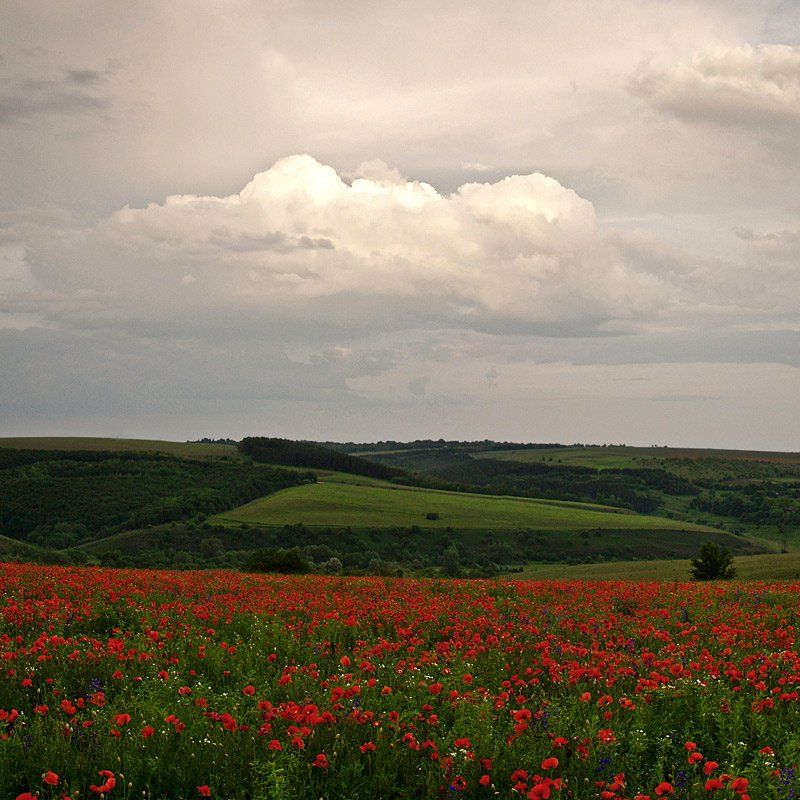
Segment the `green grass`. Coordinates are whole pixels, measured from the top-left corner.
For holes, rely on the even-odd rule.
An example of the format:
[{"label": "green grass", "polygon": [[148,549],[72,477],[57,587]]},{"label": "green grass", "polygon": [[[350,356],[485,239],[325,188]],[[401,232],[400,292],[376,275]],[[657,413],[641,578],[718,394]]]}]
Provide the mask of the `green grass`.
[{"label": "green grass", "polygon": [[43,550],[35,545],[0,535],[0,560],[33,559],[43,555]]},{"label": "green grass", "polygon": [[[619,529],[628,530],[707,530],[701,526],[657,517],[637,515],[608,507],[588,504],[470,494],[403,487],[371,486],[324,481],[285,490],[211,518],[211,522],[230,524],[274,525],[279,526],[300,523],[311,526],[366,528],[407,527],[414,525],[427,529],[500,530],[531,528],[543,530]],[[428,520],[425,514],[437,513],[440,519]]]},{"label": "green grass", "polygon": [[665,460],[687,460],[691,461],[710,460],[718,462],[764,462],[783,465],[800,465],[800,453],[689,448],[608,446],[592,445],[559,448],[486,451],[474,454],[474,458],[492,458],[505,461],[559,463],[571,466],[587,466],[597,469],[651,467]]},{"label": "green grass", "polygon": [[220,444],[138,439],[128,439],[93,437],[0,437],[0,448],[71,451],[79,450],[121,452],[159,452],[177,456],[197,457],[238,456],[236,446]]},{"label": "green grass", "polygon": [[[613,580],[655,581],[686,580],[689,575],[690,560],[686,559],[663,560],[625,561],[574,565],[560,564],[528,564],[520,574],[513,574],[512,578],[549,579]],[[735,560],[739,580],[794,580],[800,578],[800,553],[738,556]]]}]

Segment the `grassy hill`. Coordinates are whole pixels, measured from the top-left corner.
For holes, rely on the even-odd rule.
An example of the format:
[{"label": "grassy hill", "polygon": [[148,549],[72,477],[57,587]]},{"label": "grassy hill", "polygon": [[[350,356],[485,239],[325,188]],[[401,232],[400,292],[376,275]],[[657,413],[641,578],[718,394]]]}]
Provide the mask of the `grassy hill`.
[{"label": "grassy hill", "polygon": [[560,463],[591,467],[598,469],[655,467],[659,466],[686,467],[693,466],[685,462],[693,462],[695,470],[704,463],[769,464],[781,466],[800,466],[800,453],[693,448],[648,447],[582,445],[555,448],[527,449],[484,450],[473,454],[474,458],[494,458],[506,461]]},{"label": "grassy hill", "polygon": [[544,530],[586,530],[591,529],[708,531],[702,526],[669,520],[665,518],[632,514],[616,508],[580,503],[485,495],[395,486],[345,484],[328,480],[284,490],[214,517],[212,521],[232,524],[271,525],[291,525],[364,528],[371,527],[415,526],[431,529],[454,529],[511,530],[521,528]]},{"label": "grassy hill", "polygon": [[[86,561],[111,565],[238,567],[255,551],[296,548],[320,570],[333,561],[346,570],[396,574],[400,568],[416,572],[479,575],[520,568],[546,575],[555,561],[580,574],[614,577],[629,565],[632,574],[686,575],[687,562],[653,559],[688,559],[704,541],[716,541],[742,556],[774,548],[767,525],[712,511],[744,498],[764,518],[800,488],[800,456],[654,448],[530,446],[476,442],[438,442],[358,449],[356,459],[343,449],[262,437],[249,440],[257,452],[242,455],[233,445],[128,439],[42,437],[0,439],[0,530],[20,542],[0,539],[0,558]],[[742,569],[742,575],[793,569],[790,561],[762,561]],[[298,475],[291,466],[315,473],[316,484]],[[726,529],[734,522],[751,535],[735,535]]]},{"label": "grassy hill", "polygon": [[577,445],[514,445],[510,443],[481,443],[425,442],[402,448],[393,443],[389,447],[359,446],[358,452],[387,465],[435,476],[449,482],[481,487],[484,491],[527,496],[581,500],[636,509],[640,512],[741,533],[769,549],[800,547],[800,453],[679,448]]},{"label": "grassy hill", "polygon": [[0,437],[0,448],[7,448],[31,450],[70,451],[133,452],[142,453],[163,453],[180,457],[197,458],[220,457],[240,457],[237,448],[233,445],[193,442],[181,442],[157,440],[90,437]]}]

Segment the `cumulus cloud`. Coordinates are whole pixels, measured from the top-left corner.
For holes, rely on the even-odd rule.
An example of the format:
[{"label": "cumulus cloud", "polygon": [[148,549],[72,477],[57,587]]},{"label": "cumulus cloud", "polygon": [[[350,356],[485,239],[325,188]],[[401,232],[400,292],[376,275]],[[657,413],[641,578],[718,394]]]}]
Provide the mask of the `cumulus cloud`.
[{"label": "cumulus cloud", "polygon": [[252,179],[240,192],[226,196],[175,195],[142,208],[125,207],[88,229],[68,229],[53,237],[51,229],[28,227],[27,257],[42,286],[59,298],[58,307],[65,314],[81,292],[99,292],[105,299],[97,312],[108,321],[136,315],[178,320],[183,312],[194,316],[199,308],[253,318],[311,314],[322,326],[329,315],[346,327],[348,313],[354,329],[371,317],[376,330],[386,328],[390,315],[400,326],[454,326],[459,328],[532,329],[564,333],[569,327],[588,332],[614,320],[635,320],[676,301],[676,288],[665,281],[660,265],[651,265],[598,225],[591,202],[541,173],[509,176],[494,183],[468,183],[445,195],[424,182],[407,180],[381,163],[364,164],[349,183],[333,169],[304,154],[285,158]]},{"label": "cumulus cloud", "polygon": [[724,125],[760,126],[795,124],[800,120],[800,45],[763,44],[756,47],[746,44],[738,47],[717,46],[695,54],[689,61],[668,67],[645,64],[632,77],[629,88],[632,93],[644,99],[659,110],[689,122],[709,122]]}]

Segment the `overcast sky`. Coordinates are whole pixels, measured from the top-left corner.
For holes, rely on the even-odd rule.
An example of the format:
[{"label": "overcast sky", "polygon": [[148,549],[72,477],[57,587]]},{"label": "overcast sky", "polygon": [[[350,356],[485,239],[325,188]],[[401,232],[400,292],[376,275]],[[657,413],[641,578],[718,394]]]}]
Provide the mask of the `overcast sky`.
[{"label": "overcast sky", "polygon": [[438,2],[180,0],[69,2],[0,2],[0,435],[106,435],[175,438],[261,434],[322,439],[486,438],[800,450],[800,1],[650,2],[645,0]]}]

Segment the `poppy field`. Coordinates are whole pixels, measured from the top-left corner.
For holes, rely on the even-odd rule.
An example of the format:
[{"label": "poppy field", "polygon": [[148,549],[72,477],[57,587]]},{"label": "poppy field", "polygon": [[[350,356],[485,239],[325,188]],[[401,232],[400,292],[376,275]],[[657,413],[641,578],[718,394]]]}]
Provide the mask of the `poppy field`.
[{"label": "poppy field", "polygon": [[230,572],[138,571],[0,564],[0,798],[253,798],[532,798],[792,800],[800,788],[800,657],[798,650],[800,583],[703,584],[555,581],[463,581],[246,575]]}]

